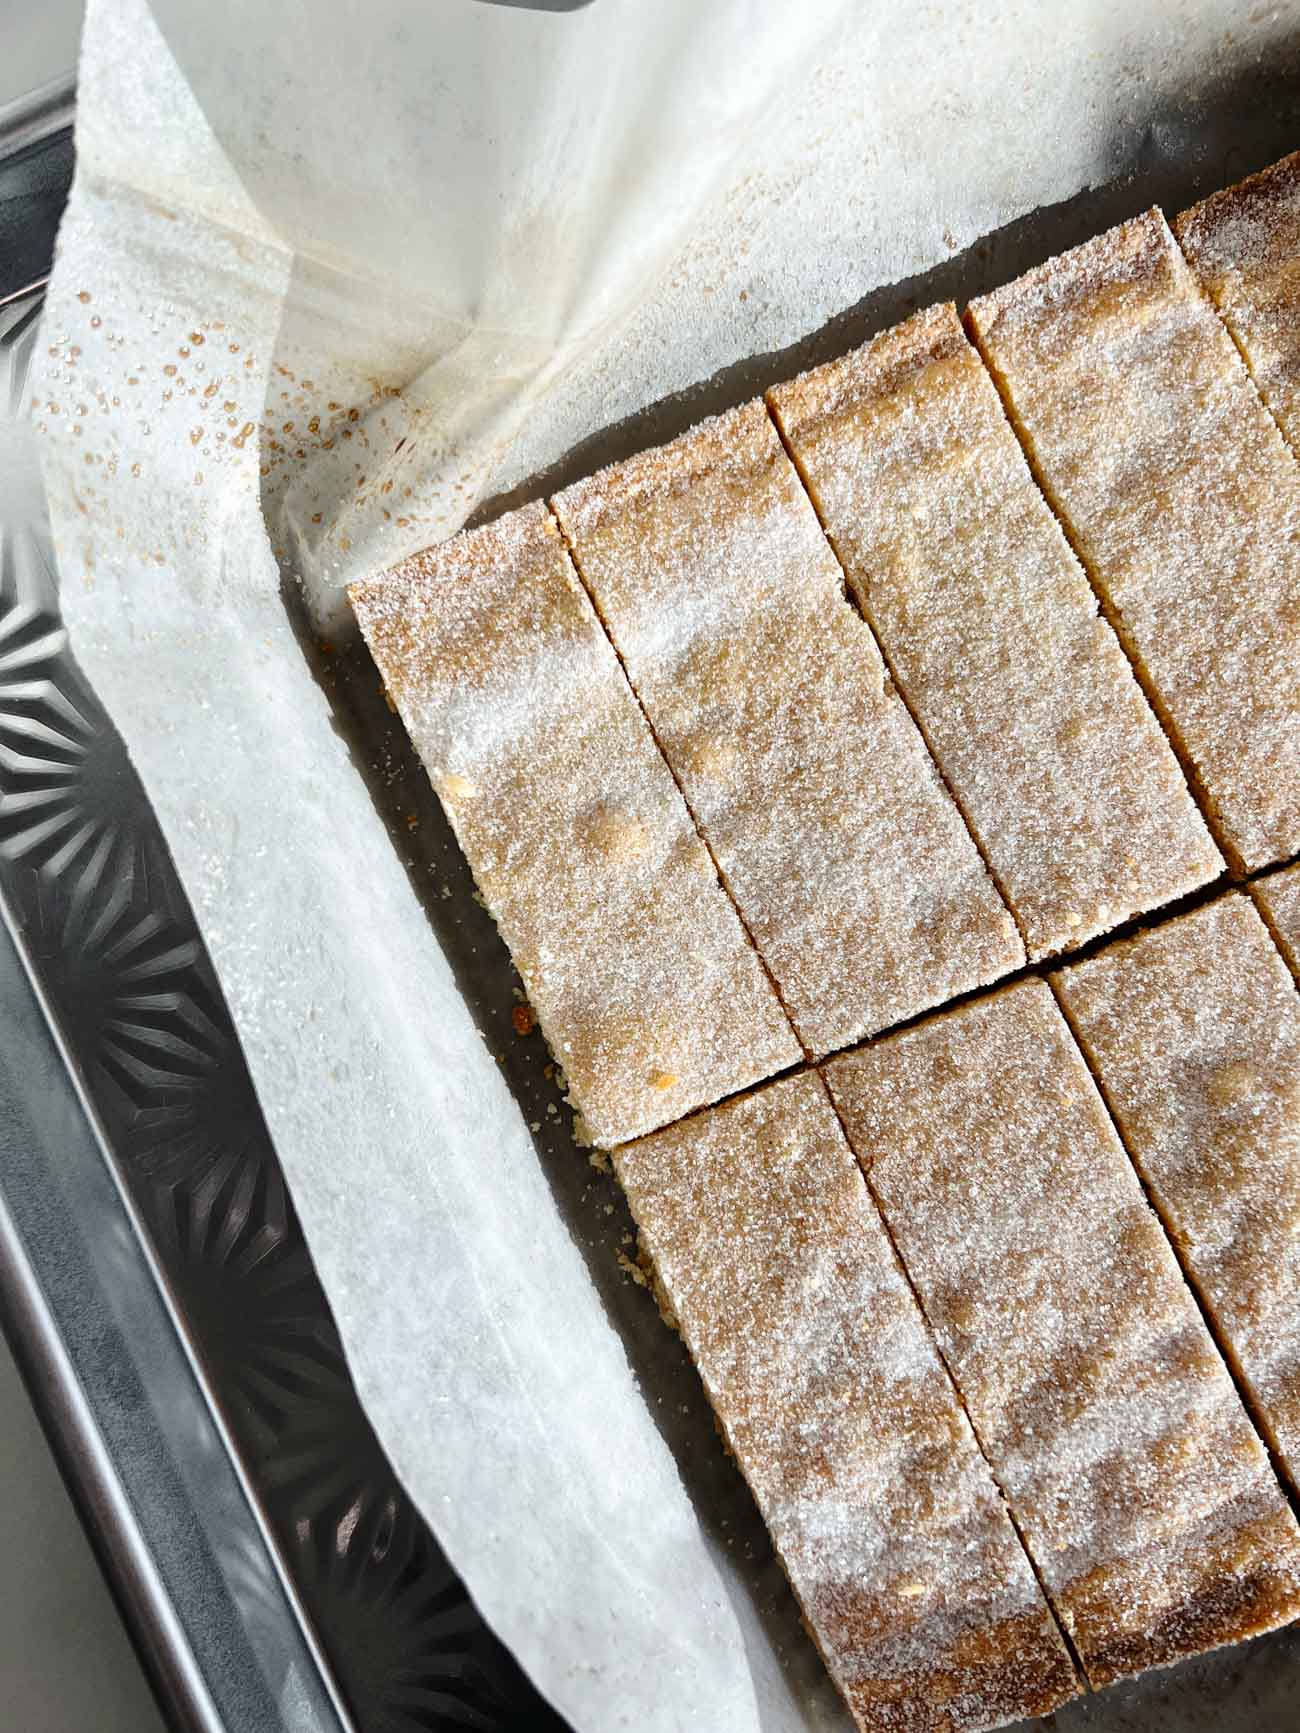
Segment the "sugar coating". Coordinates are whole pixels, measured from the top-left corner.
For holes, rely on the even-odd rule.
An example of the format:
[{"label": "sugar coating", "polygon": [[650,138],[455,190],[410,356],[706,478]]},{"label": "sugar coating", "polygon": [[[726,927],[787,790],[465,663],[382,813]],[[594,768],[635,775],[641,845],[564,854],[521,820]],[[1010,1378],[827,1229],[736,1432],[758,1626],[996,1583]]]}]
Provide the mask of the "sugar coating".
[{"label": "sugar coating", "polygon": [[616,1151],[613,1157],[648,1252],[731,1448],[753,1491],[825,1663],[862,1729],[955,1733],[1045,1712],[1075,1693],[1073,1668],[819,1079],[804,1072]]},{"label": "sugar coating", "polygon": [[1294,449],[1300,449],[1300,151],[1265,170],[1211,196],[1174,219],[1173,231],[1232,333],[1263,398]]},{"label": "sugar coating", "polygon": [[1036,469],[1173,735],[1235,871],[1252,870],[1300,851],[1300,469],[1261,402],[1240,357],[1157,210],[1111,230],[972,304],[968,314]]},{"label": "sugar coating", "polygon": [[1274,1627],[1300,1613],[1300,1531],[1052,994],[1042,981],[1025,981],[827,1064],[830,1089],[974,1424],[1050,1596],[1094,1686]]},{"label": "sugar coating", "polygon": [[1062,971],[1056,988],[1135,1161],[1224,1346],[1251,1396],[1254,1413],[1296,1488],[1300,1492],[1300,996],[1259,915],[1244,893],[1235,893]]},{"label": "sugar coating", "polygon": [[1293,866],[1255,882],[1249,887],[1282,955],[1296,978],[1300,982],[1300,866]]},{"label": "sugar coating", "polygon": [[821,1054],[1011,970],[1024,959],[1017,932],[901,698],[891,688],[872,631],[845,597],[838,565],[765,409],[757,402],[705,423],[674,443],[579,483],[554,501],[578,564],[697,821],[807,1048]]},{"label": "sugar coating", "polygon": [[953,305],[931,307],[855,352],[767,394],[860,604],[878,634],[888,662],[1020,925],[1031,959],[1072,946],[1212,879],[1224,868],[1170,747],[1051,510],[1036,487],[989,375],[965,336]]},{"label": "sugar coating", "polygon": [[382,676],[427,769],[567,1079],[570,1096],[597,1143],[632,1137],[798,1060],[799,1045],[714,869],[547,511],[531,505],[489,527],[423,553],[350,591],[353,606]]}]

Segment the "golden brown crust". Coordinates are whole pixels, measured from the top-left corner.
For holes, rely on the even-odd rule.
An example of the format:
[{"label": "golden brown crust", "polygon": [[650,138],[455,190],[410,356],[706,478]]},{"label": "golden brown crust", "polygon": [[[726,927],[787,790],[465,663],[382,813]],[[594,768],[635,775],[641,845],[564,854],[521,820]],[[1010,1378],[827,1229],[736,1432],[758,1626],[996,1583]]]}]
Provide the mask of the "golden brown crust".
[{"label": "golden brown crust", "polygon": [[754,1492],[810,1629],[860,1728],[877,1733],[956,1733],[1046,1712],[1075,1693],[1072,1666],[818,1077],[804,1072],[615,1151],[614,1159],[646,1246],[735,1458]]},{"label": "golden brown crust", "polygon": [[1129,315],[1127,291],[1157,284],[1167,275],[1169,264],[1168,231],[1161,212],[1154,208],[1050,259],[970,303],[967,314],[981,346],[997,353],[1013,331],[1034,344],[1038,356],[1068,361],[1078,338],[1069,321],[1074,314],[1089,324],[1116,315],[1123,319]]},{"label": "golden brown crust", "polygon": [[824,1066],[824,1075],[979,1436],[1055,1606],[1093,1685],[1282,1623],[1300,1613],[1300,1531],[1047,985],[1029,980],[929,1020]]},{"label": "golden brown crust", "polygon": [[667,503],[690,495],[701,482],[711,485],[720,508],[727,515],[745,514],[751,489],[764,486],[778,460],[759,402],[752,402],[732,411],[706,419],[666,445],[650,448],[574,483],[552,502],[571,539],[594,540],[603,533],[618,535],[630,519],[642,522],[646,535],[653,535]]},{"label": "golden brown crust", "polygon": [[1219,874],[1224,868],[1172,752],[1064,536],[1034,482],[987,373],[950,305],[929,309],[844,358],[768,393],[773,408],[861,606],[1019,924],[1031,958],[1074,947],[1134,914],[1170,901]]},{"label": "golden brown crust", "polygon": [[1300,151],[1268,168],[1212,195],[1174,219],[1173,231],[1229,328],[1264,399],[1294,449],[1300,449]]},{"label": "golden brown crust", "polygon": [[1241,359],[1157,210],[1078,247],[973,304],[967,315],[1040,478],[1174,738],[1234,869],[1251,871],[1300,850],[1300,472],[1245,372]]},{"label": "golden brown crust", "polygon": [[1060,971],[1055,988],[1100,1082],[1119,1126],[1263,1429],[1296,1490],[1300,1492],[1300,998],[1263,922],[1244,894],[1234,893]]},{"label": "golden brown crust", "polygon": [[871,630],[844,596],[840,571],[762,403],[753,403],[567,490],[554,502],[580,568],[705,839],[807,1048],[822,1054],[1008,971],[1024,959],[1018,934],[909,714],[889,682]]},{"label": "golden brown crust", "polygon": [[924,386],[925,378],[940,380],[946,375],[945,362],[955,362],[959,371],[965,367],[970,346],[951,301],[928,308],[879,334],[854,351],[770,389],[766,396],[777,412],[780,424],[796,446],[813,441],[821,432],[834,430],[861,411],[864,402],[907,397]]},{"label": "golden brown crust", "polygon": [[437,790],[593,1138],[604,1144],[651,1128],[795,1062],[801,1050],[717,876],[545,508],[535,505],[412,559],[352,590],[353,605],[377,664]]}]

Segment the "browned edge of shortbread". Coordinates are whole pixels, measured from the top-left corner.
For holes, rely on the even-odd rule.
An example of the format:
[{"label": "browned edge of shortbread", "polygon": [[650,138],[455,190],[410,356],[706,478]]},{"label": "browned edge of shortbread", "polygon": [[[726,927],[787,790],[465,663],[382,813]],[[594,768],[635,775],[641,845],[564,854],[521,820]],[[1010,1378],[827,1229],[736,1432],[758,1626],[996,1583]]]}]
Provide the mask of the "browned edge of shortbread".
[{"label": "browned edge of shortbread", "polygon": [[1265,212],[1282,196],[1300,188],[1300,149],[1225,187],[1212,192],[1176,216],[1170,225],[1180,242],[1186,236],[1196,243],[1198,231],[1213,232],[1227,214],[1253,215],[1257,210]]},{"label": "browned edge of shortbread", "polygon": [[1300,154],[1299,150],[1236,183],[1211,194],[1172,219],[1172,229],[1189,262],[1211,298],[1270,414],[1293,451],[1300,447]]},{"label": "browned edge of shortbread", "polygon": [[[501,564],[503,529],[508,528],[518,544],[518,558],[542,553],[557,537],[545,506],[537,501],[475,530],[466,530],[403,559],[376,574],[353,581],[345,592],[377,665],[381,654],[394,665],[408,658],[416,647],[405,610],[399,618],[380,605],[384,596],[395,584],[413,588],[436,581],[444,564],[469,578],[491,575]],[[395,698],[398,694],[385,676],[385,689]]]},{"label": "browned edge of shortbread", "polygon": [[899,391],[934,363],[965,354],[971,348],[953,301],[933,304],[874,336],[858,348],[767,390],[764,397],[788,446],[792,437],[834,420],[852,408],[862,396],[886,397]]},{"label": "browned edge of shortbread", "polygon": [[[1177,1666],[1180,1662],[1284,1628],[1300,1617],[1300,1591],[1275,1569],[1265,1565],[1243,1579],[1217,1572],[1204,1588],[1139,1636],[1128,1637],[1095,1647],[1088,1660],[1089,1681],[1095,1691],[1155,1669]],[[1238,1545],[1250,1538],[1267,1550],[1272,1521],[1237,1530]]]},{"label": "browned edge of shortbread", "polygon": [[967,326],[975,326],[975,341],[996,335],[998,325],[1036,319],[1042,308],[1053,310],[1073,307],[1114,286],[1154,278],[1172,254],[1182,259],[1160,207],[1152,206],[1145,211],[1044,261],[1010,282],[976,297],[966,308]]},{"label": "browned edge of shortbread", "polygon": [[[604,466],[562,489],[564,512],[581,531],[598,531],[610,515],[623,519],[641,509],[659,508],[664,500],[687,492],[701,479],[721,480],[731,489],[740,490],[771,464],[770,425],[762,400],[756,398],[701,421],[667,444],[643,449],[627,459]],[[607,484],[616,476],[619,485],[614,491]],[[553,499],[549,508],[560,523]]]}]

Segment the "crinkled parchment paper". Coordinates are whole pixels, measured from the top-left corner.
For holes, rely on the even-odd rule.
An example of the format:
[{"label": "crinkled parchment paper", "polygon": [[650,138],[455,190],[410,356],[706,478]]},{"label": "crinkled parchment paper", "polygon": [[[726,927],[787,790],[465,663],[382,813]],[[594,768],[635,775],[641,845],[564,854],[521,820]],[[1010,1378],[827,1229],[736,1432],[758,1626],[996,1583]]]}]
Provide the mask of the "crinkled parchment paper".
[{"label": "crinkled parchment paper", "polygon": [[[347,648],[342,584],[448,532],[489,502],[662,434],[941,293],[970,293],[1160,194],[1221,184],[1296,140],[1240,137],[1235,116],[1278,113],[1277,68],[1294,68],[1294,12],[1225,0],[1003,5],[602,0],[572,15],[456,0],[430,5],[91,0],[81,74],[78,177],[62,233],[35,401],[73,643],[125,735],[168,836],[222,981],[364,1400],[394,1462],[496,1629],[580,1731],[843,1727],[735,1473],[717,1450],[691,1370],[618,1264],[629,1226],[615,1188],[569,1140],[537,1041],[511,1037],[509,969],[421,781]],[[1294,1641],[1286,1637],[1117,1692],[1058,1716],[1060,1726],[1283,1729],[1295,1689]],[[1135,171],[1125,190],[1065,201]]]}]

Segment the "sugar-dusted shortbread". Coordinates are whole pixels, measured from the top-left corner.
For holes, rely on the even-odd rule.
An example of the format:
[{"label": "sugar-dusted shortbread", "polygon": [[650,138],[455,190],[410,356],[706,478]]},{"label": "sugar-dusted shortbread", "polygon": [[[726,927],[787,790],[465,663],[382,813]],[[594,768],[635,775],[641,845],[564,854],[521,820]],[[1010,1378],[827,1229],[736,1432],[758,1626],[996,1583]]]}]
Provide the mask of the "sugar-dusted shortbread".
[{"label": "sugar-dusted shortbread", "polygon": [[591,1135],[604,1145],[634,1136],[784,1068],[801,1057],[799,1045],[693,824],[548,513],[534,505],[414,558],[351,591],[353,606],[383,679],[424,762],[514,960]]},{"label": "sugar-dusted shortbread", "polygon": [[1060,971],[1053,981],[1067,1016],[1089,1059],[1121,1133],[1271,1445],[1300,1493],[1300,995],[1259,914],[1244,893],[1236,892]]},{"label": "sugar-dusted shortbread", "polygon": [[769,393],[771,403],[862,609],[879,636],[885,656],[1017,919],[1031,959],[1066,949],[1218,876],[1224,864],[1192,799],[1181,769],[1082,570],[1032,476],[989,375],[948,303],[926,310],[852,353]]},{"label": "sugar-dusted shortbread", "polygon": [[1147,212],[972,303],[968,317],[1045,492],[1057,510],[1184,760],[1213,828],[1235,871],[1252,871],[1300,851],[1300,468],[1263,404],[1237,350],[1158,211]]},{"label": "sugar-dusted shortbread", "polygon": [[1094,1686],[1286,1623],[1300,1614],[1300,1530],[1049,986],[1031,979],[938,1015],[823,1067],[843,1122],[1043,1582]]},{"label": "sugar-dusted shortbread", "polygon": [[614,1159],[662,1293],[697,1364],[725,1437],[758,1502],[815,1641],[863,1733],[959,1733],[1049,1711],[1078,1689],[1067,1653],[818,1076],[802,1072],[614,1151]]},{"label": "sugar-dusted shortbread", "polygon": [[871,630],[846,598],[838,565],[764,406],[752,403],[566,490],[554,502],[578,565],[710,849],[808,1050],[820,1055],[1007,972],[1025,958],[1016,929],[907,709],[892,687]]}]

